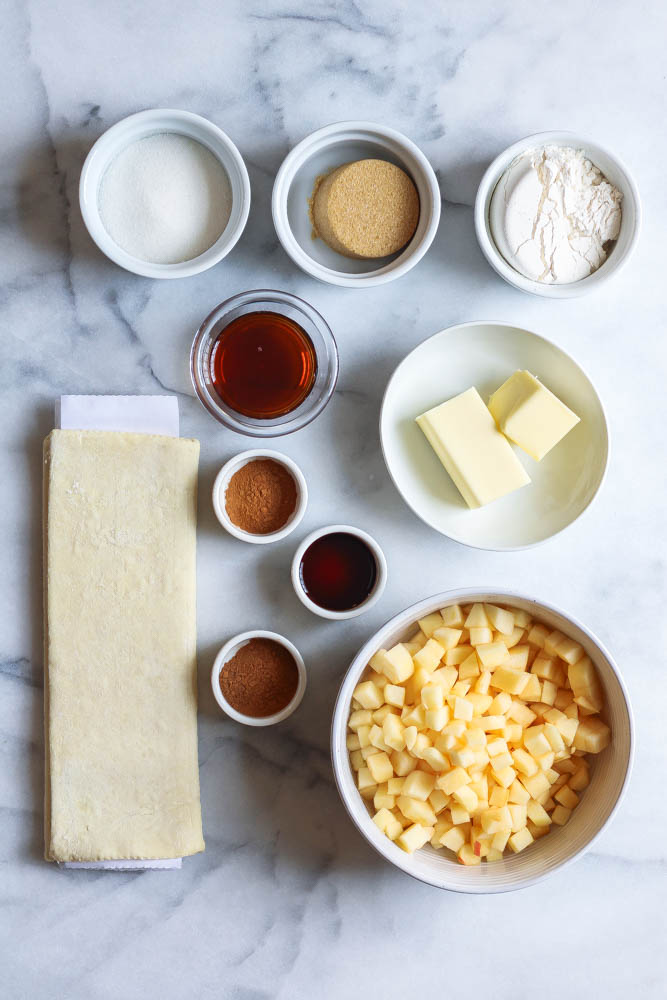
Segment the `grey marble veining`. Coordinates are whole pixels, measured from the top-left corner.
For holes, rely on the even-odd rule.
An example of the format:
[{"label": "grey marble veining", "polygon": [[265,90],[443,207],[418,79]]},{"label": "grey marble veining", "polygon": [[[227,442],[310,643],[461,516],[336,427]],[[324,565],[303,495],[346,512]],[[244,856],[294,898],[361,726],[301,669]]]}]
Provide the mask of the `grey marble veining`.
[{"label": "grey marble veining", "polygon": [[[0,336],[2,559],[0,565],[0,991],[12,1000],[219,997],[242,999],[465,994],[481,989],[502,1000],[539,990],[541,996],[663,997],[665,689],[666,516],[664,287],[665,163],[664,9],[660,3],[499,2],[419,4],[405,0],[284,0],[159,3],[7,0],[3,10],[0,140]],[[531,890],[499,897],[467,898],[433,890],[404,877],[374,855],[346,818],[332,782],[328,753],[329,715],[346,663],[373,628],[418,598],[454,585],[514,585],[565,606],[589,624],[614,651],[634,699],[638,738],[635,773],[625,805],[587,858]],[[62,392],[178,393],[183,432],[202,440],[198,606],[201,692],[200,755],[206,851],[172,873],[117,874],[60,871],[42,861],[41,441],[52,425],[53,401]],[[608,407],[613,449],[608,480],[594,508],[558,540],[519,555],[473,552],[434,534],[409,513],[388,479],[378,448],[377,418],[382,391],[394,366],[416,343],[449,324],[472,319],[508,320],[553,337],[588,370]],[[250,442],[217,426],[193,398],[186,363],[193,330],[216,303],[241,289],[269,286],[295,291],[313,303],[332,324],[341,352],[341,379],[333,402],[315,424],[276,444],[300,463],[311,485],[311,504],[297,536],[266,549],[242,545],[220,531],[208,499],[220,463]],[[181,107],[208,116],[233,136],[248,164],[254,198],[247,230],[232,255],[212,271],[183,281],[153,282],[124,273],[100,255],[84,231],[77,200],[78,175],[87,150],[104,129],[128,113],[150,106]],[[288,148],[318,125],[351,117],[383,121],[404,131],[421,146],[437,170],[443,198],[443,219],[432,250],[410,275],[379,289],[356,292],[320,285],[296,270],[278,245],[269,216],[272,179]],[[597,295],[558,303],[526,296],[505,285],[487,266],[474,240],[471,205],[484,167],[501,148],[527,133],[569,127],[612,147],[636,174],[644,202],[644,233],[633,262]],[[206,681],[216,649],[230,633],[255,625],[277,628],[295,641],[306,659],[311,680],[302,708],[285,726],[267,732],[243,729],[221,718]],[[342,519],[374,531],[389,556],[390,581],[382,601],[368,615],[341,625],[312,618],[291,592],[287,570],[295,543],[312,527]]]}]

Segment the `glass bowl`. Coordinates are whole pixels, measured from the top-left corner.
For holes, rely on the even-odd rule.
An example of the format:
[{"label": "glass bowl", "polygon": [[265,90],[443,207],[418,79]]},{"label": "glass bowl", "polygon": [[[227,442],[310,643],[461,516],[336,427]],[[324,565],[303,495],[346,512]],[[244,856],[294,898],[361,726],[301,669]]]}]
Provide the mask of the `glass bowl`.
[{"label": "glass bowl", "polygon": [[[333,394],[337,380],[339,364],[336,343],[329,326],[320,314],[304,300],[285,292],[262,289],[242,293],[225,300],[207,316],[196,333],[191,350],[190,364],[193,386],[201,402],[213,417],[231,430],[251,436],[268,438],[284,435],[300,429],[312,421],[324,408]],[[310,338],[316,355],[317,371],[313,387],[301,404],[289,412],[275,417],[260,419],[246,416],[230,407],[220,398],[212,382],[210,361],[213,348],[220,333],[230,322],[249,312],[273,312],[287,317],[300,325]]]}]

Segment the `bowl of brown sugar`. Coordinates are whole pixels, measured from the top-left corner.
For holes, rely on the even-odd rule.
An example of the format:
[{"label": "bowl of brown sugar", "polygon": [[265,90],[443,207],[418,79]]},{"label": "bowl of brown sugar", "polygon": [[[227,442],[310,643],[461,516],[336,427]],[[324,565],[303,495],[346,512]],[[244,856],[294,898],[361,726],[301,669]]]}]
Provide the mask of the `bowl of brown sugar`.
[{"label": "bowl of brown sugar", "polygon": [[308,494],[305,478],[296,463],[285,455],[276,451],[255,449],[238,454],[222,467],[215,480],[212,494],[215,513],[222,526],[234,537],[257,544],[265,544],[283,539],[295,529],[302,519],[306,510]]},{"label": "bowl of brown sugar", "polygon": [[268,726],[282,721],[294,712],[302,700],[306,686],[306,671],[303,659],[294,645],[284,637],[272,631],[255,630],[242,633],[232,638],[219,651],[213,665],[211,677],[212,690],[217,703],[228,716],[241,723],[252,726]]}]

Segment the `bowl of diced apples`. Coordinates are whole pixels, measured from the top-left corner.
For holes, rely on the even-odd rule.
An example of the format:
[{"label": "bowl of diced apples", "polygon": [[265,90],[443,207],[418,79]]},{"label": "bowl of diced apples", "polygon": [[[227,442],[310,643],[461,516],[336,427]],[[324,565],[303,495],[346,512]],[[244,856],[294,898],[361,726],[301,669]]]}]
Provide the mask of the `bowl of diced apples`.
[{"label": "bowl of diced apples", "polygon": [[450,591],[422,601],[393,618],[365,644],[353,661],[339,690],[332,723],[332,760],[338,789],[348,813],[364,837],[386,859],[408,874],[437,887],[471,893],[501,892],[526,887],[570,863],[590,848],[617,810],[629,780],[633,754],[633,720],[627,691],[613,658],[591,631],[560,609],[517,593],[474,590]]}]

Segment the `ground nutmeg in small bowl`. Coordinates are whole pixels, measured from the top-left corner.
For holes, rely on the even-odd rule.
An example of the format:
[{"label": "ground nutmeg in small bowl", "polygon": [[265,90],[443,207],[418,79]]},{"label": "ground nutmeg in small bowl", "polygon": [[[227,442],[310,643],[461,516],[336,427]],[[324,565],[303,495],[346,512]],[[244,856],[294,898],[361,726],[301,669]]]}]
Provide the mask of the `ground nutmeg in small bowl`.
[{"label": "ground nutmeg in small bowl", "polygon": [[296,483],[290,471],[282,464],[272,459],[256,459],[246,463],[231,476],[225,494],[225,510],[232,523],[241,530],[253,534],[269,534],[281,530],[292,516],[296,508],[298,496]]},{"label": "ground nutmeg in small bowl", "polygon": [[239,713],[249,717],[262,718],[277,714],[289,705],[296,693],[299,682],[299,672],[294,658],[288,649],[280,643],[272,639],[256,637],[249,640],[222,667],[219,678],[221,691],[228,704]]}]

